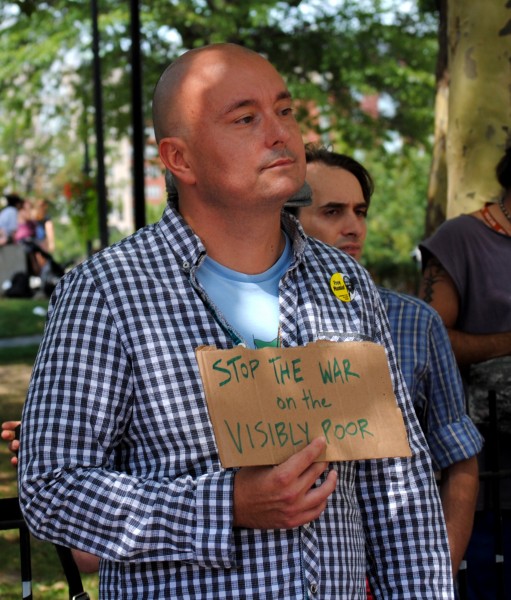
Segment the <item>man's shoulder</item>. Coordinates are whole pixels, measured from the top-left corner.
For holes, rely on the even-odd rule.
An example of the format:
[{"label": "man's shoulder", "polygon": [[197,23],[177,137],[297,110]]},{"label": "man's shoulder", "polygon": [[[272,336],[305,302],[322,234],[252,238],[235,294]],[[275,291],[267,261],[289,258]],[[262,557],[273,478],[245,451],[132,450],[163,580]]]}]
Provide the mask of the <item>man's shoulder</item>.
[{"label": "man's shoulder", "polygon": [[387,312],[401,310],[405,310],[416,314],[424,319],[438,320],[440,317],[435,309],[420,298],[401,292],[378,286],[378,291],[385,307]]},{"label": "man's shoulder", "polygon": [[128,285],[132,287],[143,280],[155,280],[157,271],[169,272],[169,266],[172,261],[172,249],[176,246],[169,240],[164,238],[158,230],[158,222],[144,227],[92,255],[76,267],[70,272],[75,280],[83,278],[93,280],[95,284],[108,289]]},{"label": "man's shoulder", "polygon": [[435,309],[421,299],[399,292],[378,287],[379,292],[390,323],[391,329],[399,335],[406,335],[412,330],[421,338],[423,347],[434,344],[440,348],[451,347],[447,331],[441,317]]},{"label": "man's shoulder", "polygon": [[138,230],[95,254],[84,265],[93,270],[97,270],[113,268],[120,268],[125,265],[133,268],[139,266],[146,269],[153,267],[157,269],[161,267],[160,261],[165,261],[169,255],[175,254],[176,258],[182,254],[185,258],[192,252],[197,252],[196,245],[192,235],[180,229],[181,224],[176,222],[171,212],[166,210],[161,219]]},{"label": "man's shoulder", "polygon": [[427,238],[419,244],[419,249],[421,253],[432,251],[440,251],[444,249],[450,249],[469,244],[474,237],[478,238],[485,233],[486,227],[484,223],[471,214],[461,214],[461,215],[445,221]]},{"label": "man's shoulder", "polygon": [[440,224],[434,233],[430,236],[431,238],[435,237],[440,233],[445,234],[446,232],[450,233],[456,233],[462,231],[475,229],[477,230],[481,224],[481,221],[474,216],[476,215],[472,214],[461,214],[455,217],[446,220]]},{"label": "man's shoulder", "polygon": [[147,246],[149,248],[154,241],[154,225],[149,225],[127,236],[94,254],[87,262],[92,268],[111,263],[124,262],[131,257],[138,257],[143,260],[143,248]]}]

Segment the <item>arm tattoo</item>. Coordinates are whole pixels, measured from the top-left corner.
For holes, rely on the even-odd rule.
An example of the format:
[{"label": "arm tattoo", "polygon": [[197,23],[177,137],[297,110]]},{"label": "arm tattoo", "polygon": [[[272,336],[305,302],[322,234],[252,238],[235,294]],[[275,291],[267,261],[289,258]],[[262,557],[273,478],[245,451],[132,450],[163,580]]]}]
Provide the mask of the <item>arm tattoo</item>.
[{"label": "arm tattoo", "polygon": [[428,260],[423,277],[423,300],[428,303],[431,304],[433,300],[434,285],[441,280],[446,272],[441,263],[433,256]]}]

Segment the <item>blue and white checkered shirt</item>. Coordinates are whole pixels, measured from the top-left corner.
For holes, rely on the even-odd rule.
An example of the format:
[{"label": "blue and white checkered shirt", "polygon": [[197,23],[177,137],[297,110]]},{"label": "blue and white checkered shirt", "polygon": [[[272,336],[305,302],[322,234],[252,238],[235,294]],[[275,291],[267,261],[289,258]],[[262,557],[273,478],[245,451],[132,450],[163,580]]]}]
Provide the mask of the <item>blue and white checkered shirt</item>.
[{"label": "blue and white checkered shirt", "polygon": [[[79,265],[61,281],[52,299],[46,331],[37,358],[24,412],[20,466],[20,500],[29,525],[35,536],[102,556],[100,571],[100,596],[106,599],[216,599],[220,598],[365,599],[365,575],[367,567],[376,598],[440,600],[453,597],[449,552],[441,508],[430,465],[428,450],[397,366],[383,306],[366,272],[347,255],[305,236],[292,217],[283,216],[283,226],[293,242],[294,261],[280,283],[280,325],[282,346],[303,345],[325,335],[321,332],[338,332],[339,340],[369,339],[386,346],[397,400],[405,416],[413,458],[336,463],[338,485],[321,517],[306,526],[287,530],[255,530],[232,527],[232,492],[234,472],[221,467],[195,358],[195,348],[204,344],[230,349],[234,340],[220,314],[214,317],[194,276],[206,249],[175,210],[167,207],[161,221],[140,231]],[[330,290],[330,276],[337,271],[348,276],[354,286],[352,302],[341,302]]]},{"label": "blue and white checkered shirt", "polygon": [[440,470],[460,461],[476,455],[482,450],[483,440],[476,427],[466,412],[464,389],[461,378],[446,329],[439,315],[431,306],[417,298],[383,288],[378,289],[388,316],[391,333],[399,364],[412,399],[417,416],[425,434],[430,450],[434,468]]}]

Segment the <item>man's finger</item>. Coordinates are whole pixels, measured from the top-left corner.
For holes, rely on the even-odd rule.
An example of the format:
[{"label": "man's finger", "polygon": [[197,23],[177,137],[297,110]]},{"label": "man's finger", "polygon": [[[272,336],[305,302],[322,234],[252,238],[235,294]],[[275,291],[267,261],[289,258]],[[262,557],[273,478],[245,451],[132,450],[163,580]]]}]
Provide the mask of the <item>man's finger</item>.
[{"label": "man's finger", "polygon": [[276,467],[277,472],[276,474],[284,486],[289,481],[295,480],[300,482],[300,488],[304,491],[309,489],[329,465],[326,461],[317,461],[324,451],[326,446],[325,438],[319,437],[315,439],[302,450],[291,457]]}]

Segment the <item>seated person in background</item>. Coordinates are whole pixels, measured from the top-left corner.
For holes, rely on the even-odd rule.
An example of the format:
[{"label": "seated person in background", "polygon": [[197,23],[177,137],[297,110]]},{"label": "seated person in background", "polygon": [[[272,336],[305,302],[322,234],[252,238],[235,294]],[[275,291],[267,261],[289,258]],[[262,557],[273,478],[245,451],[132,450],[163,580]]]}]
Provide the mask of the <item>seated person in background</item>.
[{"label": "seated person in background", "polygon": [[8,243],[12,243],[18,226],[18,211],[21,207],[23,203],[23,199],[16,194],[6,194],[5,197],[7,200],[7,206],[0,211],[0,246]]},{"label": "seated person in background", "polygon": [[36,233],[35,237],[38,244],[42,249],[51,254],[55,249],[55,239],[53,222],[49,213],[50,203],[47,199],[39,198],[34,201],[33,218],[36,224]]},{"label": "seated person in background", "polygon": [[[494,469],[498,463],[489,463],[490,449],[496,441],[496,435],[490,428],[488,392],[493,389],[497,394],[497,420],[499,432],[496,453],[500,470],[509,472],[511,468],[511,184],[511,146],[509,146],[496,167],[496,177],[502,189],[498,201],[485,204],[480,210],[445,221],[434,234],[420,245],[424,270],[420,294],[440,314],[447,329],[467,390],[469,413],[487,441],[484,452],[480,456],[480,469],[485,472]],[[505,587],[511,599],[511,479],[508,475],[496,480],[482,480],[475,517],[474,530],[467,553],[468,590],[471,598],[488,599],[496,597],[497,565],[504,558]],[[494,534],[498,530],[501,540]],[[500,516],[495,512],[500,507]]]},{"label": "seated person in background", "polygon": [[24,240],[32,240],[35,238],[36,224],[32,217],[32,212],[33,208],[30,200],[24,200],[18,210],[18,225],[13,237],[14,242],[18,243]]},{"label": "seated person in background", "polygon": [[[38,198],[34,202],[33,213],[33,217],[35,224],[35,241],[40,248],[46,253],[51,254],[55,251],[55,239],[53,222],[49,212],[50,204],[47,199]],[[34,252],[34,256],[36,261],[39,272],[41,272],[43,268],[47,263],[48,257],[41,252]]]},{"label": "seated person in background", "polygon": [[[36,223],[33,217],[33,206],[31,200],[24,200],[18,211],[18,227],[13,237],[14,242],[21,245],[26,253],[27,261],[27,274],[37,276],[40,274],[40,265],[37,259],[37,253],[32,246],[32,243],[36,241]],[[28,242],[26,245],[22,242]]]},{"label": "seated person in background", "polygon": [[[383,288],[378,288],[386,310],[399,363],[409,390],[419,420],[427,439],[435,469],[441,472],[440,491],[450,544],[453,572],[456,575],[470,536],[478,486],[477,455],[482,446],[482,439],[465,410],[465,399],[460,377],[445,328],[438,314],[426,304],[416,298]],[[362,255],[367,229],[366,219],[373,190],[373,181],[366,169],[354,159],[313,145],[306,145],[306,180],[312,190],[312,205],[291,210],[296,214],[306,233],[342,250],[359,261]]]}]

